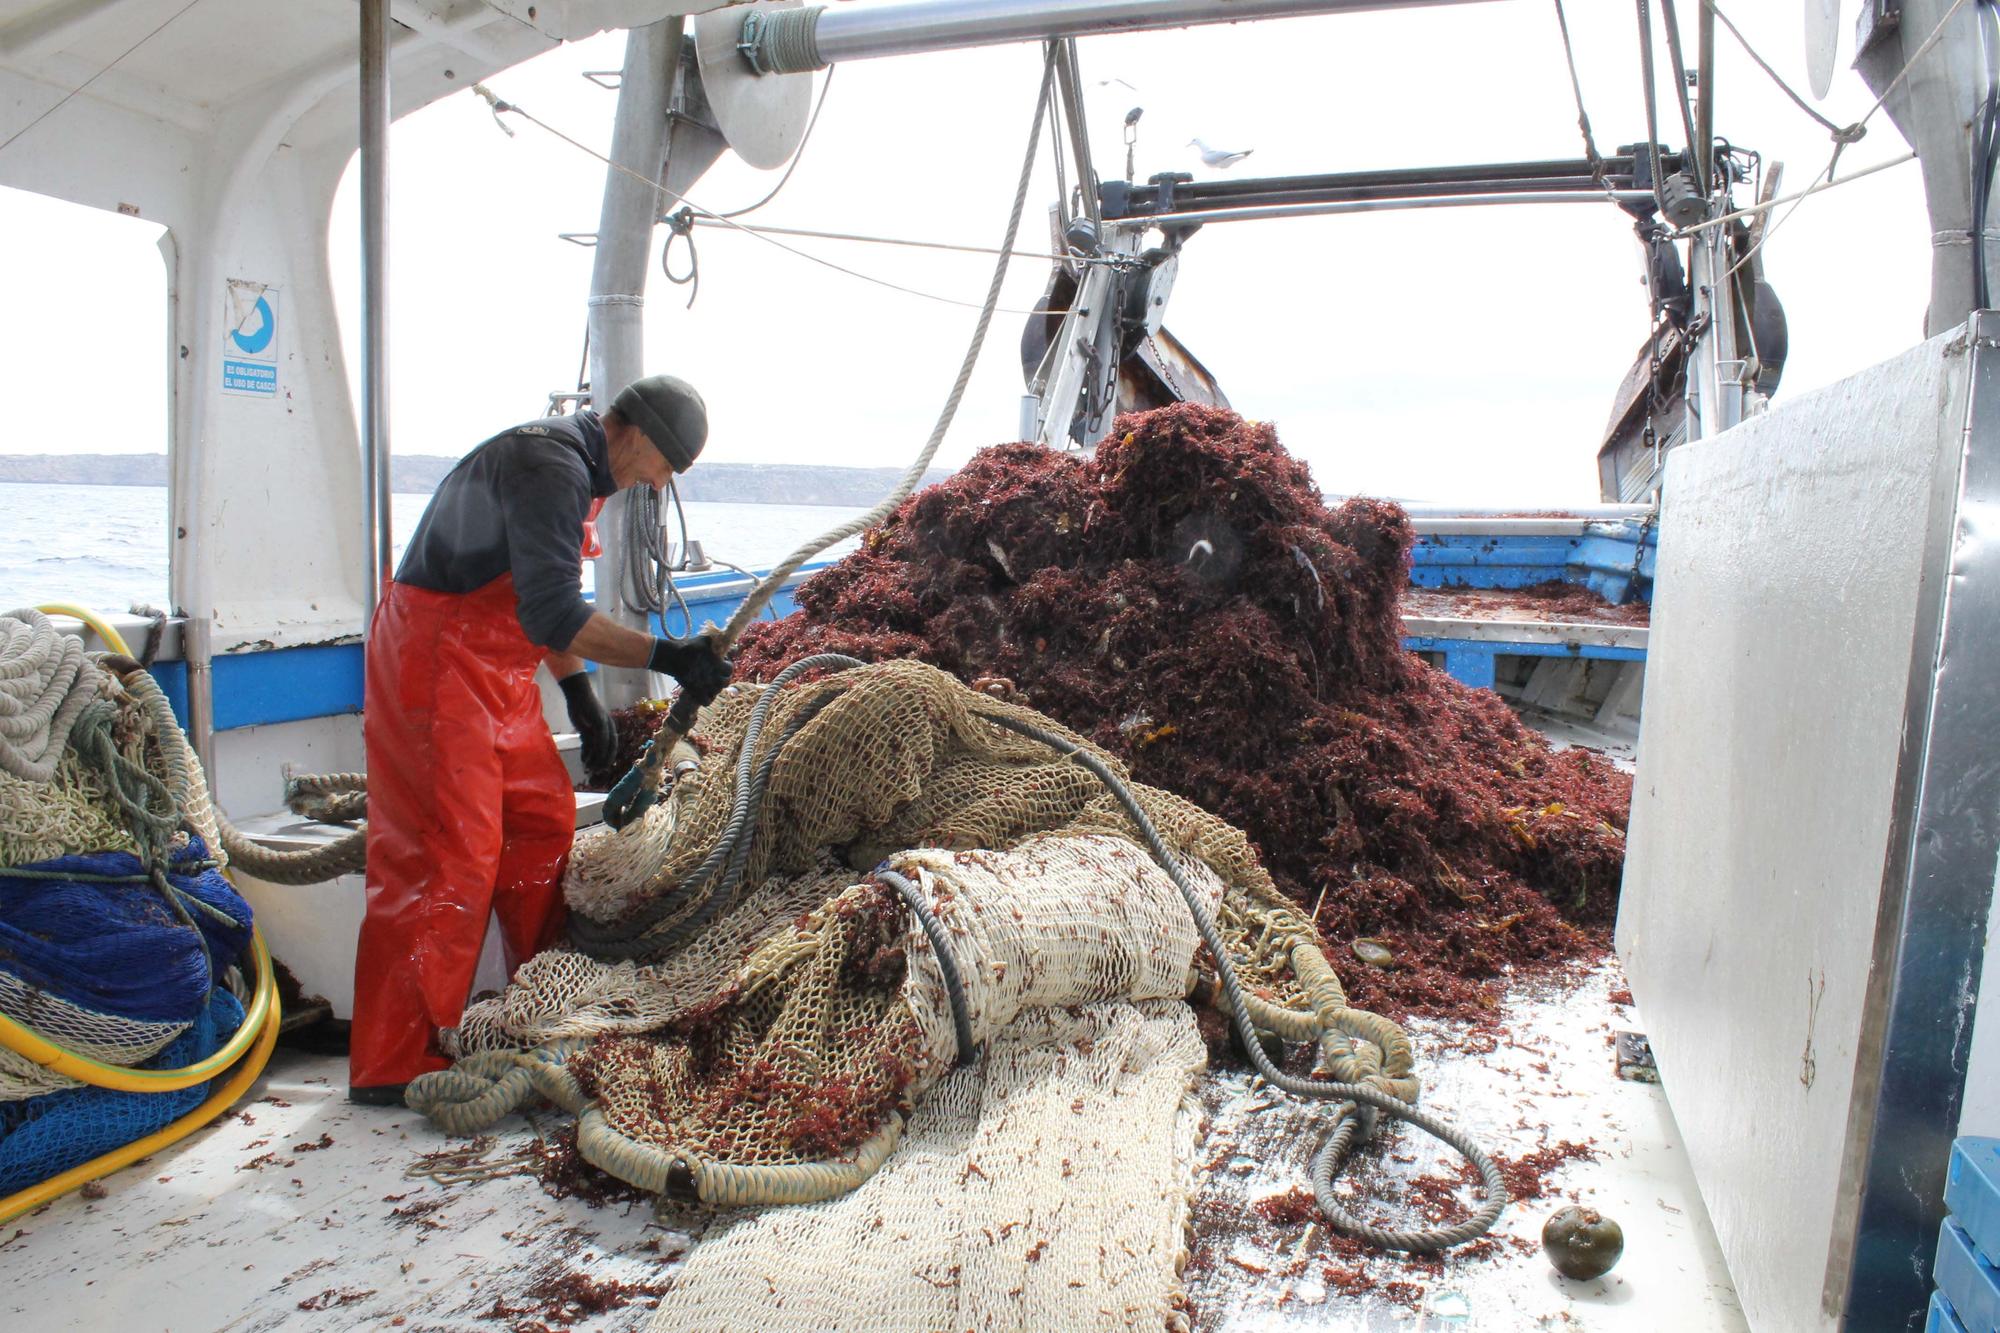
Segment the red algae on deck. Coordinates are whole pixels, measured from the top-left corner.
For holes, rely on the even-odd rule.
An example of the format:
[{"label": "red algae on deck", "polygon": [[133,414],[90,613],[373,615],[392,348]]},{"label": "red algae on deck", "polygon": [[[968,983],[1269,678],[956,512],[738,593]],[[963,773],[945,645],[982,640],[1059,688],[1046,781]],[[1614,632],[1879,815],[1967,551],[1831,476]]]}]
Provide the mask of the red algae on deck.
[{"label": "red algae on deck", "polygon": [[[851,555],[803,584],[794,616],[753,628],[738,647],[738,677],[764,680],[806,653],[840,651],[868,660],[919,657],[962,677],[1012,680],[1022,700],[1116,753],[1139,780],[1184,795],[1246,831],[1284,891],[1316,916],[1355,1003],[1387,1012],[1469,1016],[1490,1009],[1501,972],[1564,962],[1601,943],[1615,910],[1631,781],[1611,764],[1583,751],[1558,752],[1516,719],[1496,695],[1464,686],[1402,649],[1398,604],[1408,582],[1412,528],[1399,506],[1358,498],[1329,508],[1305,465],[1284,451],[1271,426],[1185,403],[1123,418],[1093,459],[1014,444],[984,450],[954,477],[911,498]],[[1356,937],[1379,938],[1394,956],[1387,969],[1362,965],[1347,950]]]}]

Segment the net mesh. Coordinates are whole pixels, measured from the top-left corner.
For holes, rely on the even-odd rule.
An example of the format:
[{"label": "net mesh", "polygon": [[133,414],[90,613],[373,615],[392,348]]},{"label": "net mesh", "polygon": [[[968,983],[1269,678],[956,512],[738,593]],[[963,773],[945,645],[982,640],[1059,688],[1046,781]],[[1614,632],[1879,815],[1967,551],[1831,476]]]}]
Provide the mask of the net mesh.
[{"label": "net mesh", "polygon": [[[896,892],[868,872],[880,864],[911,880],[941,927],[962,978],[975,1042],[986,1042],[1033,1012],[1096,1003],[1141,1003],[1210,994],[1216,982],[1179,891],[1143,848],[1123,812],[1088,770],[986,718],[1013,717],[1103,753],[1031,711],[972,690],[936,668],[904,660],[798,682],[774,696],[750,766],[770,769],[738,875],[707,872],[730,819],[756,692],[733,690],[704,715],[698,766],[637,823],[580,835],[565,879],[570,906],[600,923],[625,921],[632,944],[660,961],[607,963],[560,951],[531,961],[503,995],[469,1008],[451,1044],[467,1055],[581,1044],[567,1067],[587,1112],[584,1155],[638,1185],[660,1180],[666,1162],[688,1171],[703,1197],[792,1202],[851,1189],[864,1173],[808,1174],[817,1164],[870,1162],[959,1055],[949,996],[928,936]],[[1131,783],[1140,803],[1210,906],[1260,1021],[1296,1039],[1319,1039],[1330,1070],[1414,1098],[1406,1041],[1386,1021],[1351,1009],[1305,918],[1279,894],[1241,833],[1177,796]],[[412,1085],[411,1102],[453,1127],[477,1127],[439,1109],[471,1100],[450,1071]]]},{"label": "net mesh", "polygon": [[[206,781],[157,684],[143,671],[123,677],[95,670],[80,674],[73,689],[88,696],[86,709],[45,783],[0,772],[0,1013],[79,1055],[121,1066],[140,1066],[189,1034],[208,1010],[214,978],[231,966],[248,942],[250,909],[218,873],[222,858]],[[136,793],[119,789],[104,761],[87,762],[79,742],[105,740],[126,782],[157,781],[180,827],[151,848],[158,876],[143,857],[124,803]],[[18,1054],[0,1048],[0,1103],[17,1103],[81,1085]]]},{"label": "net mesh", "polygon": [[1171,999],[1030,1010],[991,1039],[979,1063],[946,1076],[915,1109],[906,1135],[880,1171],[848,1195],[805,1206],[736,1215],[708,1233],[690,1255],[652,1320],[652,1333],[692,1333],[722,1328],[813,1331],[835,1329],[919,1333],[942,1329],[1175,1330],[1189,1326],[1178,1285],[1200,1113],[1186,1089],[1206,1063],[1188,1006]]},{"label": "net mesh", "polygon": [[[132,1093],[77,1086],[24,1100],[0,1102],[0,1196],[4,1196],[82,1164],[161,1128],[202,1103],[210,1084],[200,1083],[177,1091]],[[224,988],[215,989],[198,1018],[142,1067],[169,1069],[185,1067],[213,1054],[234,1034],[244,1017],[240,1003]]]}]

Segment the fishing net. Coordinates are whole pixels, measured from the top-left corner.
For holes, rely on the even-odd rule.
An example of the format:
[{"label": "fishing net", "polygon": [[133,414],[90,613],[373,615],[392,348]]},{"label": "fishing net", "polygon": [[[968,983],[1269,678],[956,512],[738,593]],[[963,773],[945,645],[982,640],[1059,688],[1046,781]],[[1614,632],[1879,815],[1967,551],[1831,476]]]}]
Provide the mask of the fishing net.
[{"label": "fishing net", "polygon": [[[177,1069],[212,1055],[244,1020],[241,1002],[225,985],[251,937],[251,911],[222,876],[215,814],[198,764],[155,681],[142,670],[119,677],[36,612],[0,615],[0,1015],[78,1057],[127,1068]],[[168,1093],[121,1093],[86,1086],[0,1045],[0,1196],[66,1170],[167,1124],[204,1100],[204,1083]]]},{"label": "fishing net", "polygon": [[1496,977],[1577,957],[1605,940],[1620,880],[1631,779],[1600,755],[1554,750],[1489,691],[1469,689],[1404,650],[1398,608],[1408,585],[1413,529],[1397,505],[1362,498],[1330,503],[1270,425],[1187,403],[1123,418],[1092,458],[1014,444],[983,451],[955,476],[914,496],[853,553],[800,587],[798,614],[751,628],[737,648],[738,676],[764,679],[806,654],[834,651],[873,661],[919,658],[966,680],[1005,679],[1028,704],[1117,756],[1140,781],[1191,800],[1248,835],[1283,895],[1345,954],[1358,939],[1380,943],[1394,965],[1355,967],[1347,981],[1367,1008],[1473,1018],[1492,1012]]},{"label": "fishing net", "polygon": [[[0,1198],[89,1161],[163,1127],[202,1104],[210,1084],[200,1083],[171,1092],[132,1093],[77,1086],[24,1100],[0,1101]],[[245,1016],[241,1005],[227,989],[214,989],[196,1019],[151,1058],[138,1064],[142,1068],[178,1069],[215,1054],[233,1035]]]},{"label": "fishing net", "polygon": [[[580,1150],[588,1160],[642,1189],[684,1184],[710,1203],[773,1203],[831,1198],[855,1188],[885,1159],[922,1096],[960,1060],[1031,1015],[1091,1004],[1139,1005],[1212,993],[1216,982],[1181,892],[1140,843],[1129,819],[1092,773],[993,720],[1054,725],[917,662],[897,662],[845,671],[768,692],[732,691],[704,716],[698,758],[666,799],[625,830],[580,836],[565,883],[580,935],[630,959],[597,962],[573,952],[538,956],[501,996],[470,1007],[452,1042],[460,1064],[411,1084],[409,1102],[452,1131],[478,1130],[536,1094],[581,1113]],[[1415,1098],[1407,1041],[1383,1019],[1351,1009],[1304,918],[1276,891],[1240,833],[1176,796],[1134,785],[1135,796],[1213,915],[1261,1026],[1319,1045],[1331,1073]],[[755,812],[740,816],[744,772],[758,778]]]},{"label": "fishing net", "polygon": [[683,1333],[741,1327],[814,1333],[825,1329],[898,1331],[988,1328],[1064,1330],[1184,1329],[1189,1325],[1179,1282],[1200,1112],[1186,1090],[1204,1067],[1206,1053],[1184,1002],[1156,1000],[1029,1010],[989,1041],[978,1065],[949,1073],[916,1107],[904,1137],[879,1171],[850,1194],[818,1204],[733,1216],[709,1231],[687,1259],[653,1319],[652,1333]]},{"label": "fishing net", "polygon": [[[0,1013],[74,1052],[105,1063],[130,1066],[149,1058],[189,1029],[207,1008],[215,978],[234,965],[249,941],[250,910],[209,861],[205,845],[191,836],[156,880],[136,856],[124,852],[69,856],[0,871]],[[19,1099],[78,1084],[0,1046],[0,1101]]]}]

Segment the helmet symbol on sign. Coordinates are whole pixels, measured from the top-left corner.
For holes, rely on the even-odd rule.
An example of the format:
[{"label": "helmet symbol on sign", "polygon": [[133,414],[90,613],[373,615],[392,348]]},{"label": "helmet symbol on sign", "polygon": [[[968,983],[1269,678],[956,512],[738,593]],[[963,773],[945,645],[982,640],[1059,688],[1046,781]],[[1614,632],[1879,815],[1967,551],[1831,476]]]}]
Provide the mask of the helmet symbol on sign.
[{"label": "helmet symbol on sign", "polygon": [[230,330],[229,337],[236,348],[242,352],[254,355],[264,351],[270,344],[275,331],[273,313],[267,300],[261,296],[257,300],[254,312],[258,318],[258,327],[247,335],[239,328]]}]

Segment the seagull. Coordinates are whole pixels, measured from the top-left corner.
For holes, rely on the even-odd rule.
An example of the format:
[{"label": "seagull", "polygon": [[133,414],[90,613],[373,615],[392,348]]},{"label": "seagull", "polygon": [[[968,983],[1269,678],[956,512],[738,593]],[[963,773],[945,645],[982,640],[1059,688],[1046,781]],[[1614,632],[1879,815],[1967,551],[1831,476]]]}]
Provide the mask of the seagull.
[{"label": "seagull", "polygon": [[1122,86],[1134,92],[1139,90],[1123,78],[1113,78],[1096,80],[1095,87],[1106,87],[1114,85]]},{"label": "seagull", "polygon": [[1229,151],[1209,148],[1200,138],[1190,140],[1188,145],[1198,148],[1204,165],[1219,169],[1227,169],[1251,155],[1254,150]]}]

